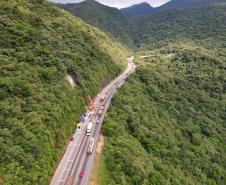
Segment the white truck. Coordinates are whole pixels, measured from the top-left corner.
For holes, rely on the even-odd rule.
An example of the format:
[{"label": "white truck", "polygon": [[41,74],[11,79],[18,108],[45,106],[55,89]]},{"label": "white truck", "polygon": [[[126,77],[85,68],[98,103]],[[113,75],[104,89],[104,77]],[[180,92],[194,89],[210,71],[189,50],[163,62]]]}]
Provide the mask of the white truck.
[{"label": "white truck", "polygon": [[90,140],[88,147],[87,153],[90,154],[93,152],[94,144],[94,138],[93,136]]},{"label": "white truck", "polygon": [[93,122],[89,122],[87,127],[86,134],[88,136],[92,135],[91,134],[91,131],[93,126]]}]

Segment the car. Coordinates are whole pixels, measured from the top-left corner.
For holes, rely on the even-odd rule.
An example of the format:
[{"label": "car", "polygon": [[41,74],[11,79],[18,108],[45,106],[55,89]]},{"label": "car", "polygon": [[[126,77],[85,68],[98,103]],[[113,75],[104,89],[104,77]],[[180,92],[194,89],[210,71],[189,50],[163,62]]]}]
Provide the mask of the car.
[{"label": "car", "polygon": [[93,126],[94,123],[92,121],[88,123],[86,131],[86,135],[89,136],[91,135],[91,133]]},{"label": "car", "polygon": [[103,112],[103,110],[101,109],[99,109],[98,114],[99,117],[101,117]]},{"label": "car", "polygon": [[81,178],[84,176],[84,172],[82,170],[79,175]]},{"label": "car", "polygon": [[72,136],[71,139],[71,141],[74,141],[74,136]]},{"label": "car", "polygon": [[107,95],[103,95],[102,97],[101,95],[100,102],[103,102],[106,96]]},{"label": "car", "polygon": [[101,105],[100,110],[103,110],[105,106],[106,105]]},{"label": "car", "polygon": [[97,124],[101,123],[100,122],[99,118],[97,121]]}]

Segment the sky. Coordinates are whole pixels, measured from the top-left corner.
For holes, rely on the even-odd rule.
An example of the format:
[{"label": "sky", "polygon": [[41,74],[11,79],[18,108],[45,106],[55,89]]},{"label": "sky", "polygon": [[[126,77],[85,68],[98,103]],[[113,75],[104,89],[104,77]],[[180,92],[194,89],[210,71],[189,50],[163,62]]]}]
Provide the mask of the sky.
[{"label": "sky", "polygon": [[[161,5],[169,1],[170,0],[95,0],[105,5],[118,8],[122,8],[130,6],[134,4],[143,3],[141,2],[146,2],[150,4],[151,6],[156,7]],[[81,2],[84,0],[49,0],[56,3],[76,3]]]}]

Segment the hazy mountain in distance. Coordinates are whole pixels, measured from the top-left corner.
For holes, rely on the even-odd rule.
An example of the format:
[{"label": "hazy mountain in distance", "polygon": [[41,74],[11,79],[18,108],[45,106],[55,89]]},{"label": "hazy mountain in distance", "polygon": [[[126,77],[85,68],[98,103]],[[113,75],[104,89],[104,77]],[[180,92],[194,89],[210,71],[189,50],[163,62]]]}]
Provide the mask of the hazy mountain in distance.
[{"label": "hazy mountain in distance", "polygon": [[207,7],[200,7],[188,9],[170,9],[161,11],[153,15],[147,16],[137,17],[133,19],[133,20],[141,30],[139,36],[138,43],[148,45],[152,44],[154,45],[159,44],[163,45],[167,42],[171,42],[180,39],[184,38],[203,42],[205,40],[211,43],[215,42],[219,45],[225,46],[225,40],[226,36],[225,32],[226,28],[225,19],[226,5],[223,4],[219,6],[212,5]]},{"label": "hazy mountain in distance", "polygon": [[120,9],[120,11],[129,16],[139,16],[148,15],[152,14],[156,12],[156,9],[152,7],[149,3],[145,2],[142,3],[138,4],[136,4],[134,5],[129,7]]},{"label": "hazy mountain in distance", "polygon": [[135,17],[149,15],[153,15],[153,14],[163,10],[172,9],[182,9],[198,7],[214,4],[222,3],[226,3],[226,0],[172,0],[159,7],[153,8],[149,3],[145,2],[144,2],[140,4],[136,4],[132,6],[126,8],[120,9],[121,12],[131,17]]},{"label": "hazy mountain in distance", "polygon": [[182,9],[194,7],[203,6],[214,4],[221,3],[226,3],[226,0],[172,0],[163,5],[158,8],[158,10],[175,9]]}]

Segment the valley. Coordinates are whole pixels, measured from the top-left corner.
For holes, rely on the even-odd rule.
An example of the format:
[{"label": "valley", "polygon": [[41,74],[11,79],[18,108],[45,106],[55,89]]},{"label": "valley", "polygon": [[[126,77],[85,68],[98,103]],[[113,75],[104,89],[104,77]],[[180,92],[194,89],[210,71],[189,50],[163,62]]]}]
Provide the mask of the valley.
[{"label": "valley", "polygon": [[[149,1],[119,9],[105,5],[93,0],[62,4],[66,1],[28,0],[0,1],[0,121],[0,185],[58,185],[87,185],[92,170],[91,184],[104,185],[226,185],[226,30],[226,0],[172,0],[159,7],[152,7]],[[89,123],[86,119],[83,129],[78,127],[81,123],[81,115],[89,109],[93,114],[91,122],[97,132],[90,131],[90,136],[86,136]],[[95,151],[100,132],[103,142],[92,169],[95,152],[87,153],[90,140],[94,135],[94,145],[91,151]],[[136,71],[122,78],[123,71],[136,64]],[[101,103],[106,105],[101,118],[101,123],[97,120]],[[116,89],[115,78],[122,80],[123,85]],[[75,165],[71,167],[66,162],[70,158]],[[109,89],[109,98],[101,96]],[[69,167],[73,173],[65,174]],[[96,108],[91,110],[91,105]]]}]

